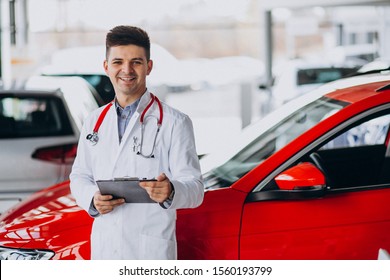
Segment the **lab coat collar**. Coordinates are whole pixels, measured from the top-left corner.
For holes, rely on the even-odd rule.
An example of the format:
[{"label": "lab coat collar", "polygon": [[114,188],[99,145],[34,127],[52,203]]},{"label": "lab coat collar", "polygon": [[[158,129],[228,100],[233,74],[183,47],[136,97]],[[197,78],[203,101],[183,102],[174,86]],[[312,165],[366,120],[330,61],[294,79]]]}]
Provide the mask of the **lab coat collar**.
[{"label": "lab coat collar", "polygon": [[142,112],[146,107],[150,101],[151,97],[151,93],[150,93],[147,88],[146,90],[142,96],[141,95],[140,101],[136,110],[140,115]]}]

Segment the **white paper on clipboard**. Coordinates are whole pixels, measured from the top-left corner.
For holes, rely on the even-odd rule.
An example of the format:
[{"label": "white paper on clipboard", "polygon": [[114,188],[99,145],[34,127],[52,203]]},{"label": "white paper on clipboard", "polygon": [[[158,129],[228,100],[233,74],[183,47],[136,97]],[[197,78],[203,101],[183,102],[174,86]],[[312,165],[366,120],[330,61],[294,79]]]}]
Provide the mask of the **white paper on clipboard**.
[{"label": "white paper on clipboard", "polygon": [[124,198],[126,203],[157,203],[151,199],[148,194],[143,188],[139,186],[139,181],[155,181],[155,179],[148,180],[136,178],[129,177],[131,178],[123,177],[125,178],[117,178],[110,180],[97,180],[96,182],[101,193],[101,194],[105,195],[109,194],[116,198]]}]

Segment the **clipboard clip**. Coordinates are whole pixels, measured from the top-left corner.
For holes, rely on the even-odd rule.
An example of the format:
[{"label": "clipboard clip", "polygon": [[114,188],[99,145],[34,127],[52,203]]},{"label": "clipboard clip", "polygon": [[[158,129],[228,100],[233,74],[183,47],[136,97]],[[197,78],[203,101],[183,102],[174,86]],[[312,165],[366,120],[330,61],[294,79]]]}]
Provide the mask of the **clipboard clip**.
[{"label": "clipboard clip", "polygon": [[137,177],[117,177],[119,178],[115,178],[112,180],[117,181],[139,181],[139,178]]},{"label": "clipboard clip", "polygon": [[119,178],[114,178],[113,181],[141,181],[139,182],[146,181],[158,181],[154,178],[150,179],[144,178],[140,179],[142,178],[134,177],[117,177]]}]

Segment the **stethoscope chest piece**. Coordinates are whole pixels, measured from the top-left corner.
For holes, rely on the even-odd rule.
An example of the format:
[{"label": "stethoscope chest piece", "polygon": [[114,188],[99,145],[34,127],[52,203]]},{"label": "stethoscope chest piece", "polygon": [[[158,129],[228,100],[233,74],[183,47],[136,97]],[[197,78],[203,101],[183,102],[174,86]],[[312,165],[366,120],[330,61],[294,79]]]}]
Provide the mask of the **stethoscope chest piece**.
[{"label": "stethoscope chest piece", "polygon": [[93,146],[97,144],[99,140],[98,134],[95,132],[91,133],[93,134],[88,134],[86,138],[88,140],[92,143]]}]

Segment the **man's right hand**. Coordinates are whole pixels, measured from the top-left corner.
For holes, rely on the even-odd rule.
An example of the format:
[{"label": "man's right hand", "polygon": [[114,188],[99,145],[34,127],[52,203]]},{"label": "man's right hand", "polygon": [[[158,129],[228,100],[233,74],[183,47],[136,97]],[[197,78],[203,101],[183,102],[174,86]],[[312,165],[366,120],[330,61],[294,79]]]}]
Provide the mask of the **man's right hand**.
[{"label": "man's right hand", "polygon": [[112,211],[116,207],[121,205],[125,203],[125,200],[122,198],[117,199],[113,199],[112,195],[103,195],[98,191],[97,191],[94,196],[93,202],[96,209],[100,214],[106,214]]}]

